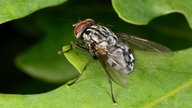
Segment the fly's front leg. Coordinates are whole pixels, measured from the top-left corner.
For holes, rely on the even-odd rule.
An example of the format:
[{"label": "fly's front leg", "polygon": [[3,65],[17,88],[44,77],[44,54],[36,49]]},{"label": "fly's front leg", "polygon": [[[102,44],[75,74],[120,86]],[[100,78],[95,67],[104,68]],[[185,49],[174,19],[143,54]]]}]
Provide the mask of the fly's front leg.
[{"label": "fly's front leg", "polygon": [[70,48],[68,50],[64,51],[58,51],[58,54],[63,54],[70,51],[71,49],[72,51],[72,47],[73,43],[72,45],[73,42],[71,40],[70,44]]},{"label": "fly's front leg", "polygon": [[64,51],[58,51],[58,54],[63,54],[67,52],[68,52],[73,49],[72,46],[73,46],[82,50],[88,51],[87,48],[84,47],[75,42],[71,41],[70,44],[70,48],[68,50]]}]

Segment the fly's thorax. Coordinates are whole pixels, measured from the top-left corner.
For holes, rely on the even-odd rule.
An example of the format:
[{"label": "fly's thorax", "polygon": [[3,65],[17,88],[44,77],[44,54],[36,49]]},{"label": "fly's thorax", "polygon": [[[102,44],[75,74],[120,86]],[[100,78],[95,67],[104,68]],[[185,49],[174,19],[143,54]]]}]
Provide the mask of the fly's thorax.
[{"label": "fly's thorax", "polygon": [[115,45],[117,42],[117,38],[115,34],[107,28],[103,26],[97,25],[93,25],[91,26],[85,30],[83,34],[82,35],[84,41],[87,46],[87,49],[88,47],[90,53],[94,55],[102,55],[106,54],[107,47],[110,46]]},{"label": "fly's thorax", "polygon": [[[112,31],[105,27],[100,25],[93,24],[93,25],[87,28],[82,34],[83,41],[84,41],[88,48],[90,53],[93,53],[93,50],[102,49],[108,45],[115,45],[117,42],[117,37]],[[93,47],[95,46],[96,48]]]},{"label": "fly's thorax", "polygon": [[93,25],[91,26],[85,30],[83,34],[83,38],[85,42],[92,42],[97,43],[97,44],[102,42],[105,41],[110,44],[115,44],[117,40],[117,38],[115,34],[110,30],[107,28],[103,26],[97,25]]}]

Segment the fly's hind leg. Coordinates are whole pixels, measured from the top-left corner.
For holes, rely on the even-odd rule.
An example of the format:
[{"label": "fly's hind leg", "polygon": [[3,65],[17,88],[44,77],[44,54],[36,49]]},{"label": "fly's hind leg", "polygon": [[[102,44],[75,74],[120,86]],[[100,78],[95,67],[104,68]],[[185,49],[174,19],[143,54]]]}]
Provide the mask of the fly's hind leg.
[{"label": "fly's hind leg", "polygon": [[112,82],[111,78],[108,76],[108,80],[110,85],[111,94],[113,103],[115,104],[113,105],[117,105],[117,103],[114,97],[113,89]]}]

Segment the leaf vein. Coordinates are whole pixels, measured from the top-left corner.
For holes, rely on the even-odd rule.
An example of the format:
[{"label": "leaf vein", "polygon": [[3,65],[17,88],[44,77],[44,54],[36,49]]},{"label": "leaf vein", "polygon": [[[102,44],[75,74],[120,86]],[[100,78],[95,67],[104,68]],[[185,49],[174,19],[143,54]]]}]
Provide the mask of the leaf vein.
[{"label": "leaf vein", "polygon": [[192,80],[189,80],[189,81],[183,84],[179,87],[170,92],[169,92],[163,96],[157,99],[144,107],[145,108],[150,108],[159,103],[165,99],[172,96],[182,90],[188,87],[192,84]]}]

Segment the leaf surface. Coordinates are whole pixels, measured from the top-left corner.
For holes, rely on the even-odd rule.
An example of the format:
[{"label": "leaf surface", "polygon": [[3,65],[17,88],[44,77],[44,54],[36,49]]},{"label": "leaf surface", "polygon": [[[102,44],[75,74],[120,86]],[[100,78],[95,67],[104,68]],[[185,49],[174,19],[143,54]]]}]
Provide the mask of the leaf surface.
[{"label": "leaf surface", "polygon": [[191,8],[192,2],[191,0],[174,1],[170,0],[160,0],[156,1],[152,0],[136,0],[138,1],[132,0],[112,0],[112,3],[115,10],[119,16],[121,18],[126,21],[134,24],[138,24],[140,25],[149,23],[151,20],[157,17],[168,14],[173,13],[179,13],[183,14],[186,18],[191,28],[192,28],[192,15],[191,11],[192,7]]},{"label": "leaf surface", "polygon": [[8,21],[20,18],[28,15],[32,13],[33,13],[33,12],[46,7],[53,6],[60,4],[63,2],[67,1],[65,0],[36,0],[31,1],[29,0],[1,0],[0,3],[0,24]]}]

